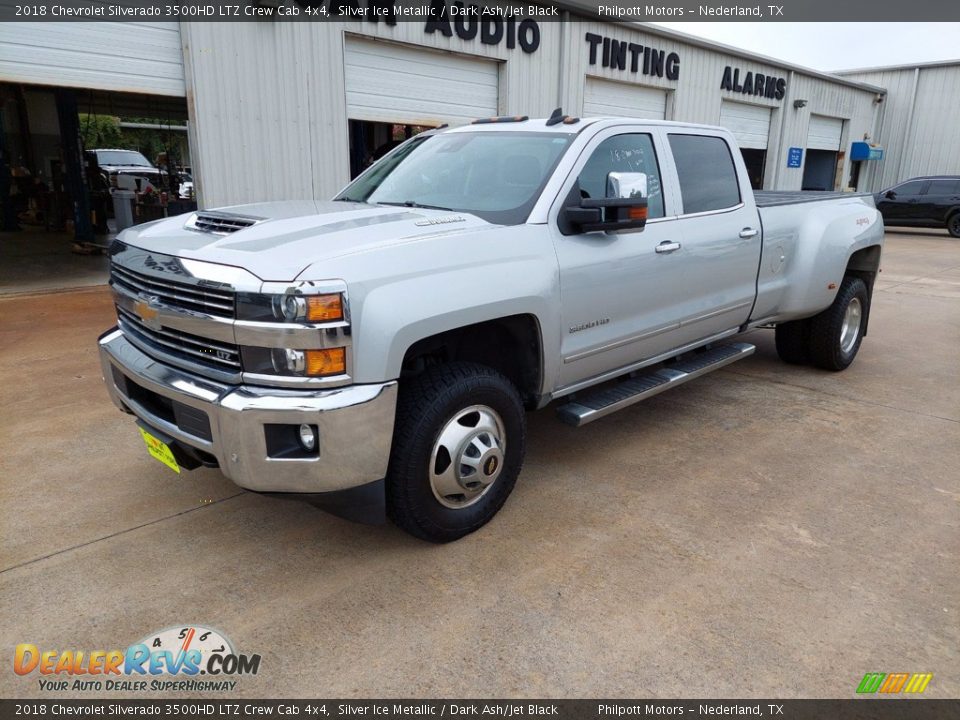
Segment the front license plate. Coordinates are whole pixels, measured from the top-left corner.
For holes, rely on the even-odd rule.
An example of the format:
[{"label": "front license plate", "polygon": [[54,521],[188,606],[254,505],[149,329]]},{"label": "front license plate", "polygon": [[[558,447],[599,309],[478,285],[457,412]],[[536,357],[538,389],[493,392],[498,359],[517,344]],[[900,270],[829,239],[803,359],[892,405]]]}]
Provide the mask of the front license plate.
[{"label": "front license plate", "polygon": [[165,443],[142,428],[139,429],[150,455],[177,473],[181,472],[180,468],[169,446]]}]

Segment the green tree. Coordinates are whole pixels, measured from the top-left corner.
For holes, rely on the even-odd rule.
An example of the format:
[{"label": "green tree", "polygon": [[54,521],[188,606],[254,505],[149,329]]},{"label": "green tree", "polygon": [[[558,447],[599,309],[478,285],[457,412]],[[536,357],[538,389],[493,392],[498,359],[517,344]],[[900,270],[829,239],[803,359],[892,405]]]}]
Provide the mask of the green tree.
[{"label": "green tree", "polygon": [[160,153],[169,153],[171,162],[177,165],[189,164],[189,152],[186,132],[163,129],[125,128],[120,126],[121,120],[132,122],[161,125],[168,124],[169,120],[153,118],[129,117],[121,118],[108,115],[80,114],[81,135],[85,149],[110,148],[133,150],[140,151],[150,162],[154,163]]},{"label": "green tree", "polygon": [[105,148],[114,148],[119,146],[122,141],[122,133],[119,123],[119,118],[107,115],[80,115],[80,127],[83,144],[85,149]]}]

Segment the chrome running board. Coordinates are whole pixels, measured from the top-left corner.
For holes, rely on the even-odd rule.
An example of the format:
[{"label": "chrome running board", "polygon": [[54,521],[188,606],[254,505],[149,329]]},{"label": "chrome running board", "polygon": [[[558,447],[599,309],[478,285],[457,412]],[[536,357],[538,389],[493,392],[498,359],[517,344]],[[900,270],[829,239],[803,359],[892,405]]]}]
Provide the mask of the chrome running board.
[{"label": "chrome running board", "polygon": [[691,354],[688,358],[651,372],[641,374],[615,385],[586,394],[558,408],[558,416],[565,423],[577,427],[593,421],[749,356],[755,351],[755,346],[747,343],[733,343],[712,348],[703,352]]}]

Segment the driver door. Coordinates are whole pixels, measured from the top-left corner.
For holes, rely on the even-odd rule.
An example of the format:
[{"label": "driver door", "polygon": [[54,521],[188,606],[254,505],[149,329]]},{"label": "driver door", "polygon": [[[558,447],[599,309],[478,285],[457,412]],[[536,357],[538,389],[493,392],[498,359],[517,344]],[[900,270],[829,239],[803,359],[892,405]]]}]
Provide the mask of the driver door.
[{"label": "driver door", "polygon": [[[663,147],[663,137],[657,130],[610,128],[594,137],[579,158],[554,207],[550,225],[559,262],[561,294],[561,364],[557,386],[561,388],[669,350],[674,346],[679,325],[676,306],[669,301],[682,277],[681,256],[675,251],[680,248],[681,230],[676,219],[675,197],[665,188],[657,159],[670,152]],[[644,230],[563,234],[556,220],[561,207],[579,197],[600,198],[607,197],[609,173],[643,173],[647,178],[648,220]]]},{"label": "driver door", "polygon": [[886,221],[913,221],[917,219],[917,209],[921,193],[926,181],[915,180],[906,182],[887,191],[882,197],[877,206]]}]

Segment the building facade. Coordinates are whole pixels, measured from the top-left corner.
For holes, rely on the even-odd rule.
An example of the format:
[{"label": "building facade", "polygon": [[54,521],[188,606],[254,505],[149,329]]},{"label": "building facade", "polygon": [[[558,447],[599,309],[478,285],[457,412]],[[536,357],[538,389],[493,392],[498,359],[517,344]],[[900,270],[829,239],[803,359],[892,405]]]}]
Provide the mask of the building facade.
[{"label": "building facade", "polygon": [[960,65],[960,61],[943,62],[842,71],[838,74],[846,78],[884,87],[886,92],[877,125],[876,142],[885,148],[884,159],[869,166],[868,181],[875,190],[885,189],[907,178],[927,175],[960,174]]},{"label": "building facade", "polygon": [[[454,17],[420,21],[165,23],[25,23],[17,40],[0,40],[0,72],[8,83],[19,84],[38,107],[51,86],[74,89],[98,111],[154,103],[175,115],[178,102],[188,123],[194,176],[202,207],[213,207],[262,200],[327,198],[396,143],[422,129],[494,115],[548,116],[556,107],[577,116],[611,115],[696,122],[729,127],[738,142],[756,188],[784,190],[878,189],[915,174],[957,171],[960,140],[940,118],[960,112],[960,66],[868,71],[832,76],[647,24],[589,21],[567,10],[567,23],[528,18],[489,19]],[[853,143],[872,143],[874,159],[852,160]]]},{"label": "building facade", "polygon": [[526,29],[526,45],[511,37],[506,27],[488,32],[452,21],[448,25],[433,23],[294,23],[190,24],[183,25],[185,79],[192,105],[193,154],[204,202],[214,205],[257,198],[329,197],[403,132],[494,115],[548,116],[555,107],[577,116],[613,115],[725,125],[734,132],[757,187],[769,189],[841,189],[849,185],[853,165],[847,158],[850,143],[874,132],[882,87],[800,69],[648,26],[593,22],[541,22]]}]

